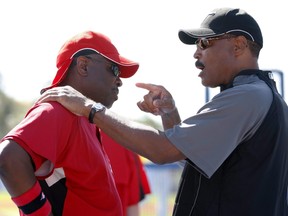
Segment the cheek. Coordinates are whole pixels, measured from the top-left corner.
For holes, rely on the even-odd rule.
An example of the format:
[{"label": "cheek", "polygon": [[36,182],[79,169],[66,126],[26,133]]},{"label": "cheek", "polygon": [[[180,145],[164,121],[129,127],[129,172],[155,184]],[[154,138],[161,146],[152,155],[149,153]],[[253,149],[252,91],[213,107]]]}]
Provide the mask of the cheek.
[{"label": "cheek", "polygon": [[202,84],[206,86],[215,87],[220,85],[226,80],[226,76],[225,74],[227,70],[227,68],[231,68],[231,63],[229,57],[229,56],[228,56],[221,53],[210,56],[209,61],[206,61],[205,66],[205,68],[202,79]]},{"label": "cheek", "polygon": [[211,65],[218,74],[219,72],[219,75],[225,71],[229,68],[233,67],[234,61],[233,53],[228,49],[226,49],[222,48],[224,49],[218,49],[218,52],[212,56],[211,57]]},{"label": "cheek", "polygon": [[102,88],[106,86],[107,87],[111,86],[112,80],[111,76],[110,75],[107,71],[104,71],[100,73],[96,73],[91,76],[89,76],[89,82],[93,83],[93,85],[98,87],[98,86]]}]

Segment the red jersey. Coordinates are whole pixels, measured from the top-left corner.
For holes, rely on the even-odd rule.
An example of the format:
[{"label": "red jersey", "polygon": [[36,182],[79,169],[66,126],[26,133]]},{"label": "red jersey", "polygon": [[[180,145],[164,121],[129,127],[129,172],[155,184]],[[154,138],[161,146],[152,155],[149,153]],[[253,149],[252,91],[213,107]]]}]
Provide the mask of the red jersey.
[{"label": "red jersey", "polygon": [[97,129],[95,125],[89,123],[87,118],[74,115],[57,102],[43,103],[31,108],[24,119],[2,139],[11,139],[15,141],[27,151],[33,160],[35,167],[35,174],[52,206],[54,216],[58,215],[69,216],[73,215],[114,216],[122,216],[121,202],[116,188],[112,174],[111,166],[102,145],[96,135]]},{"label": "red jersey", "polygon": [[118,192],[119,193],[123,208],[123,215],[127,215],[127,207],[139,203],[143,198],[144,200],[145,195],[151,193],[147,175],[142,162],[137,154],[121,146],[103,132],[101,131],[102,142],[106,152],[110,160],[114,174],[114,177]]}]

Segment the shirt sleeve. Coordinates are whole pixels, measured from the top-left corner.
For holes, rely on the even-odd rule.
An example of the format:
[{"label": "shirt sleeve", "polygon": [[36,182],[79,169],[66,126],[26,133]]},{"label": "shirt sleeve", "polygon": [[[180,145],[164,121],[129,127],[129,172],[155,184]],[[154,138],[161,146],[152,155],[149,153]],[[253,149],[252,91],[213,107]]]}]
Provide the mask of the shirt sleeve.
[{"label": "shirt sleeve", "polygon": [[210,178],[242,140],[250,138],[260,125],[269,109],[272,101],[272,94],[268,86],[264,82],[260,86],[252,87],[245,85],[225,90],[217,95],[200,109],[197,114],[187,119],[180,124],[171,129],[164,131],[167,137],[173,145],[181,151],[196,167],[203,174]]},{"label": "shirt sleeve", "polygon": [[3,138],[3,140],[8,139],[12,139],[24,148],[28,152],[32,159],[37,170],[45,163],[47,168],[47,160],[54,164],[56,163],[56,159],[60,157],[58,156],[65,150],[65,146],[69,137],[73,123],[74,118],[72,113],[68,112],[64,107],[59,104],[55,102],[49,103],[43,103],[35,106],[30,109],[24,119]]}]

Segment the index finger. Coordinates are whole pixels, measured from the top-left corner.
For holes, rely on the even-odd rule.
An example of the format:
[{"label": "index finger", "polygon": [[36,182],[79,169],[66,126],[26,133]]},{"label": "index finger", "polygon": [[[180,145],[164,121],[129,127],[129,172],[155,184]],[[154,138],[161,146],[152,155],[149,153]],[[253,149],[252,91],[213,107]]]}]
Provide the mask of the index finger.
[{"label": "index finger", "polygon": [[152,91],[153,92],[158,90],[158,89],[157,85],[153,84],[145,83],[136,83],[136,86],[140,88],[147,89],[145,90]]}]

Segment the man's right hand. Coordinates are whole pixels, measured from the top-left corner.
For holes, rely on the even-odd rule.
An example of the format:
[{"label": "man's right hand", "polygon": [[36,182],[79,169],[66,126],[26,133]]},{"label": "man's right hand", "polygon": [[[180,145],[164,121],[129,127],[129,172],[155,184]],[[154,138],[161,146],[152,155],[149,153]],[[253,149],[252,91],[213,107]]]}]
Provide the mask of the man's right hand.
[{"label": "man's right hand", "polygon": [[44,92],[41,96],[36,102],[37,103],[45,102],[50,101],[56,101],[63,105],[66,109],[70,110],[73,113],[80,116],[85,116],[88,118],[92,106],[95,102],[93,100],[89,99],[79,92],[73,88],[69,86],[60,86],[62,87],[57,87],[50,89]]},{"label": "man's right hand", "polygon": [[169,91],[166,90],[163,86],[151,84],[143,83],[136,83],[137,87],[145,89],[149,91],[143,98],[144,100],[138,102],[137,104],[138,106],[142,111],[151,113],[155,115],[159,115],[161,116],[165,114],[168,114],[172,112],[176,109],[175,103],[173,98]]}]

